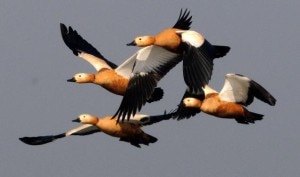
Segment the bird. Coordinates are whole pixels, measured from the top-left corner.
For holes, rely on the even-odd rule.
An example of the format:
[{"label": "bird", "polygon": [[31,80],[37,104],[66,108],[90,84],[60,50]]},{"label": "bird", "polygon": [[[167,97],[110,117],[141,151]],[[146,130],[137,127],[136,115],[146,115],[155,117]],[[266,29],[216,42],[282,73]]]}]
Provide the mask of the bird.
[{"label": "bird", "polygon": [[240,74],[229,73],[225,75],[225,81],[223,87],[219,93],[208,85],[205,86],[202,91],[196,94],[191,92],[187,89],[177,109],[173,113],[174,117],[172,118],[179,120],[192,117],[201,112],[201,111],[210,115],[221,118],[235,119],[239,123],[244,124],[255,123],[255,121],[262,120],[264,115],[249,111],[245,108],[253,102],[254,98],[256,98],[272,106],[276,105],[276,99],[263,87],[255,81],[248,77]]},{"label": "bird", "polygon": [[70,25],[68,29],[67,26],[61,23],[60,25],[62,37],[64,42],[72,51],[76,55],[93,65],[98,72],[94,74],[82,73],[75,74],[74,77],[68,80],[69,82],[84,83],[92,83],[100,85],[104,88],[113,93],[123,96],[121,103],[118,110],[115,115],[119,114],[119,110],[122,110],[119,116],[113,116],[117,117],[117,121],[128,119],[139,111],[146,102],[151,102],[160,100],[163,96],[163,90],[157,86],[158,82],[174,67],[180,62],[180,56],[161,47],[152,45],[140,49],[118,66],[105,58],[88,42],[79,35]]},{"label": "bird", "polygon": [[112,116],[106,116],[102,118],[99,118],[90,114],[81,114],[72,122],[79,122],[84,124],[65,132],[55,135],[40,136],[34,137],[22,137],[18,139],[26,144],[31,145],[41,145],[49,143],[54,141],[58,139],[64,138],[72,135],[77,135],[81,136],[88,135],[99,132],[102,132],[113,137],[117,137],[121,141],[127,142],[136,147],[141,148],[140,144],[148,145],[157,141],[157,138],[150,135],[144,132],[140,127],[149,125],[165,120],[172,118],[172,113],[166,113],[161,115],[151,116],[143,114],[137,114],[128,121],[121,123],[117,124],[116,119],[112,119],[111,120]]},{"label": "bird", "polygon": [[134,46],[143,47],[151,45],[155,45],[160,46],[168,50],[176,53],[181,54],[183,62],[183,72],[184,80],[186,84],[189,88],[191,92],[197,92],[201,91],[202,87],[206,85],[211,78],[213,69],[213,59],[223,57],[231,50],[229,46],[212,45],[202,34],[194,30],[190,30],[190,26],[192,22],[192,16],[188,15],[191,13],[186,8],[183,14],[181,9],[179,17],[177,21],[173,27],[165,29],[153,36],[141,36],[135,37],[133,41],[127,44],[129,46]]}]

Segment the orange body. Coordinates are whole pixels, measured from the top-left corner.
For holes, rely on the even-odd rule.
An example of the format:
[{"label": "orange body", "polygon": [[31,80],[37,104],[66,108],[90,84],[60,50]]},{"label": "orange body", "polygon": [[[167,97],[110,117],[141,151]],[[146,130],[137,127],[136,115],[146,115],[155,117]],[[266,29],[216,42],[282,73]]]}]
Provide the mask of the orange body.
[{"label": "orange body", "polygon": [[124,95],[125,92],[127,88],[129,80],[119,75],[113,70],[105,69],[106,70],[102,70],[96,74],[95,73],[95,78],[94,83],[100,85],[104,88],[113,93],[120,95]]},{"label": "orange body", "polygon": [[138,136],[145,133],[141,130],[141,129],[139,125],[127,123],[120,123],[120,124],[116,122],[116,119],[111,119],[111,116],[109,116],[99,119],[96,125],[105,133],[112,136],[117,137],[121,137],[119,138],[126,137],[128,138]]},{"label": "orange body", "polygon": [[178,52],[178,48],[181,42],[181,38],[176,32],[177,29],[171,28],[172,29],[167,29],[162,31],[155,36],[155,40],[154,45],[160,46],[165,48],[166,49],[174,52]]},{"label": "orange body", "polygon": [[216,93],[212,93],[207,95],[206,95],[205,99],[200,103],[199,103],[201,111],[202,111],[208,114],[213,115],[217,117],[225,118],[229,118],[242,117],[246,116],[246,109],[241,105],[234,103],[229,102],[221,101],[218,94]]}]

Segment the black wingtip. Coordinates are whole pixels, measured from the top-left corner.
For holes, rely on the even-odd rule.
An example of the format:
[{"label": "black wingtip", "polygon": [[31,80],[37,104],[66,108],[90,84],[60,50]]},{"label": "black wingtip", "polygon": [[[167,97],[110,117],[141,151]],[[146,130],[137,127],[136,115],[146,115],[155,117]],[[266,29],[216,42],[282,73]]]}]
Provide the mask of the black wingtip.
[{"label": "black wingtip", "polygon": [[272,106],[276,106],[275,105],[277,101],[272,95],[270,98],[269,96],[268,104]]},{"label": "black wingtip", "polygon": [[275,105],[277,100],[263,87],[255,81],[253,80],[251,80],[250,83],[251,90],[254,90],[253,93],[256,98],[270,105],[270,106],[274,106]]},{"label": "black wingtip", "polygon": [[64,24],[60,23],[61,34],[64,42],[71,51],[72,49],[73,54],[77,56],[78,56],[79,51],[77,49],[76,44],[76,40],[77,40],[82,37],[78,35],[75,29],[74,31],[71,26],[69,26],[69,30]]},{"label": "black wingtip", "polygon": [[231,48],[228,46],[220,46],[214,45],[215,51],[215,58],[220,58],[225,56],[229,52]]},{"label": "black wingtip", "polygon": [[25,137],[19,138],[19,140],[26,144],[31,145],[42,145],[53,141],[59,138],[61,138],[65,137],[65,136],[64,132],[63,134],[55,135],[46,136],[30,137]]},{"label": "black wingtip", "polygon": [[163,89],[162,89],[158,87],[156,88],[155,89],[153,93],[152,92],[151,98],[146,101],[149,103],[161,100],[163,97],[164,93]]},{"label": "black wingtip", "polygon": [[182,8],[180,11],[180,14],[177,21],[173,27],[174,28],[184,30],[189,30],[190,28],[190,26],[192,22],[192,16],[190,16],[190,11],[187,9],[184,10],[184,13]]}]

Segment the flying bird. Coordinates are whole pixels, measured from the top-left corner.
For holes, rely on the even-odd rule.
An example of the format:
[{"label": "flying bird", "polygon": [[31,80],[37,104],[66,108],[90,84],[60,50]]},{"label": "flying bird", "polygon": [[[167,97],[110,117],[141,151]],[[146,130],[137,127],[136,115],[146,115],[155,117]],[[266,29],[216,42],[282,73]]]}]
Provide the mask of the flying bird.
[{"label": "flying bird", "polygon": [[23,137],[18,139],[26,144],[31,145],[41,145],[52,142],[58,139],[64,138],[72,135],[77,135],[82,136],[91,134],[99,132],[102,132],[113,137],[117,137],[120,141],[124,141],[129,143],[132,145],[141,148],[140,144],[148,145],[157,141],[158,139],[144,132],[141,128],[143,126],[151,125],[151,124],[170,119],[173,115],[171,113],[167,114],[166,113],[162,115],[151,116],[142,114],[137,114],[128,121],[121,123],[117,124],[116,119],[112,119],[112,116],[108,116],[101,118],[88,114],[83,114],[79,115],[77,119],[73,120],[73,122],[79,122],[84,124],[65,132],[55,135],[40,136],[34,137]]},{"label": "flying bird", "polygon": [[197,92],[201,91],[202,87],[206,85],[211,78],[212,73],[213,69],[213,59],[225,56],[229,52],[230,48],[229,46],[212,45],[203,35],[196,31],[190,30],[192,16],[189,16],[190,12],[186,9],[182,14],[182,9],[180,12],[179,18],[173,27],[165,29],[153,36],[140,36],[135,38],[132,42],[126,45],[132,46],[136,46],[143,47],[153,45],[160,46],[168,50],[176,53],[181,54],[183,62],[183,72],[184,80],[186,84],[189,88],[191,92]]},{"label": "flying bird", "polygon": [[276,99],[264,88],[259,84],[253,80],[248,77],[238,74],[225,74],[225,81],[224,85],[222,89],[219,93],[207,85],[204,87],[202,91],[196,94],[190,93],[188,89],[185,93],[178,107],[174,112],[174,118],[178,120],[191,117],[202,111],[207,114],[222,118],[235,119],[238,123],[245,124],[254,123],[258,120],[262,120],[264,115],[248,111],[245,107],[249,105],[253,102],[254,98],[256,98],[272,106],[276,105]]},{"label": "flying bird", "polygon": [[123,98],[119,108],[115,115],[117,115],[118,111],[122,110],[117,119],[118,122],[122,116],[122,122],[125,119],[129,119],[130,116],[136,114],[136,112],[141,110],[142,106],[147,102],[158,101],[163,97],[163,90],[156,87],[158,83],[166,74],[170,70],[178,63],[181,61],[180,56],[161,47],[152,45],[142,48],[135,53],[118,66],[106,59],[89,43],[84,39],[71,27],[67,28],[64,24],[60,24],[63,41],[71,49],[74,54],[85,60],[95,67],[98,72],[93,74],[83,73],[75,74],[73,78],[68,80],[69,82],[84,83],[93,83],[101,86],[111,92],[123,96]]}]

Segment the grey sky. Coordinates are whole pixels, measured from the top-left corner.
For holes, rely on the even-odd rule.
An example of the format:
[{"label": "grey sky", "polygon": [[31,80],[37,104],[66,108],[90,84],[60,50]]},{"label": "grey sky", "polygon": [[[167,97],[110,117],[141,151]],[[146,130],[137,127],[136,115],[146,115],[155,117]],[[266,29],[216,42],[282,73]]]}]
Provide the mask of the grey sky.
[{"label": "grey sky", "polygon": [[[175,177],[185,176],[264,177],[299,176],[300,152],[299,129],[300,121],[298,113],[299,105],[299,68],[300,52],[299,48],[300,36],[300,1],[294,0],[278,1],[280,0],[253,1],[216,0],[159,2],[155,1],[142,2],[138,1],[81,1],[77,0],[55,1],[17,1],[1,0],[0,5],[0,46],[1,56],[0,75],[1,115],[0,132],[0,176],[45,177],[60,176],[73,177],[120,176]],[[211,43],[231,46],[231,51],[226,57],[215,61],[214,73],[210,85],[217,90],[222,89],[225,73],[234,72],[249,76],[270,91],[277,99],[277,105],[273,107],[256,100],[248,109],[265,115],[264,120],[248,126],[239,124],[232,120],[219,119],[202,113],[189,120],[177,121],[172,120],[145,127],[144,131],[158,138],[158,142],[138,149],[116,139],[100,133],[83,137],[70,137],[42,146],[27,146],[17,139],[23,136],[35,136],[61,133],[78,125],[70,121],[82,113],[90,113],[100,117],[115,113],[122,98],[112,94],[97,85],[77,85],[65,81],[78,72],[94,72],[94,68],[86,62],[75,57],[62,41],[59,28],[59,23],[70,25],[105,56],[118,65],[138,49],[125,46],[136,36],[146,34],[154,34],[174,24],[179,14],[180,8],[189,8],[193,17],[192,29],[201,32]],[[146,105],[141,111],[146,114],[160,114],[175,107],[179,103],[185,88],[180,64],[158,84],[165,90],[164,100]]]}]

